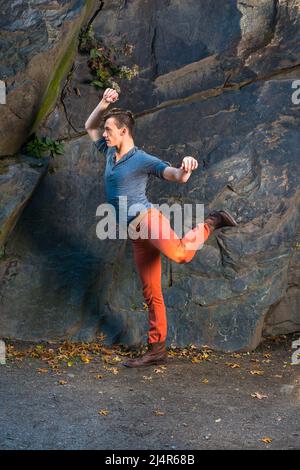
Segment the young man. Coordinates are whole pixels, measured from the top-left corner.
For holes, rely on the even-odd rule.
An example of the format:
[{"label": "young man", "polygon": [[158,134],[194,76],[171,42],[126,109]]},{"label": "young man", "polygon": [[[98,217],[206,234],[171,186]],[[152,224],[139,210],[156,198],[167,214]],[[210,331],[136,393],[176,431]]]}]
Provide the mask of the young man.
[{"label": "young man", "polygon": [[[149,318],[148,345],[148,351],[141,357],[129,359],[124,365],[128,367],[136,367],[166,363],[167,356],[166,347],[167,327],[166,312],[161,285],[161,253],[178,263],[190,262],[196,252],[214,230],[226,226],[236,226],[238,222],[226,211],[212,211],[202,223],[190,230],[181,240],[170,226],[169,220],[148,201],[145,192],[148,176],[152,174],[159,178],[179,183],[186,183],[195,169],[199,166],[197,160],[190,155],[183,158],[180,168],[174,168],[169,163],[147,153],[135,146],[133,133],[134,119],[131,112],[115,108],[103,115],[109,104],[118,101],[118,94],[114,89],[106,88],[102,99],[86,121],[85,128],[98,150],[106,155],[106,166],[104,178],[107,201],[116,208],[116,216],[119,218],[119,196],[127,196],[127,205],[142,204],[145,209],[138,215],[127,215],[128,234],[133,243],[133,251],[135,263],[143,285],[143,294],[148,306]],[[135,230],[140,232],[140,238],[135,238],[132,234]],[[190,242],[193,238],[198,240],[190,250]],[[102,136],[99,128],[104,120],[104,131]],[[166,238],[165,233],[171,234]]]}]

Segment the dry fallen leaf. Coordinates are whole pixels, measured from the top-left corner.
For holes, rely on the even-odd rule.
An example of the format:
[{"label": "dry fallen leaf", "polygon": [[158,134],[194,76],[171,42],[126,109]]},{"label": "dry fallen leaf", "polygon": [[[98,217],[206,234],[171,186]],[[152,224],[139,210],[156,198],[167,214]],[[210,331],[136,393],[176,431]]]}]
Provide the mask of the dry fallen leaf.
[{"label": "dry fallen leaf", "polygon": [[82,355],[81,358],[82,362],[87,363],[91,362],[90,361],[90,358],[87,356]]},{"label": "dry fallen leaf", "polygon": [[272,442],[272,438],[268,437],[264,437],[259,440],[265,443],[271,443]]},{"label": "dry fallen leaf", "polygon": [[205,378],[205,379],[202,380],[202,383],[207,384],[209,383],[209,380]]},{"label": "dry fallen leaf", "polygon": [[106,337],[107,336],[103,333],[102,333],[96,338],[100,341],[103,341]]},{"label": "dry fallen leaf", "polygon": [[35,369],[40,373],[47,373],[49,369],[39,368]]},{"label": "dry fallen leaf", "polygon": [[168,352],[168,356],[173,357],[173,356],[177,356],[179,354],[174,350],[170,349]]},{"label": "dry fallen leaf", "polygon": [[119,373],[119,369],[115,367],[112,367],[104,366],[104,369],[111,372],[115,375],[117,375]]},{"label": "dry fallen leaf", "polygon": [[99,342],[103,340],[106,336],[98,336],[98,342],[72,342],[68,341],[58,342],[52,342],[51,346],[43,345],[39,344],[35,346],[31,346],[25,351],[19,352],[14,350],[9,344],[7,349],[8,357],[12,357],[17,360],[23,360],[24,357],[37,358],[47,363],[52,369],[56,369],[61,365],[65,364],[69,367],[71,367],[75,361],[80,360],[86,363],[90,362],[96,356],[103,354],[111,355],[113,353],[112,349],[109,349]]},{"label": "dry fallen leaf", "polygon": [[57,383],[61,384],[59,385],[63,385],[67,384],[67,381],[61,380]]},{"label": "dry fallen leaf", "polygon": [[227,365],[229,367],[234,369],[235,368],[240,368],[240,365],[236,363],[226,362],[225,365]]},{"label": "dry fallen leaf", "polygon": [[168,369],[164,366],[160,366],[160,367],[155,369],[154,372],[158,374],[159,373],[163,373],[164,371],[164,370]]},{"label": "dry fallen leaf", "polygon": [[264,373],[263,371],[259,370],[251,370],[250,373],[252,375],[263,375]]},{"label": "dry fallen leaf", "polygon": [[197,357],[193,357],[191,360],[192,363],[199,363],[203,360],[201,358]]},{"label": "dry fallen leaf", "polygon": [[111,361],[115,362],[119,362],[122,361],[122,357],[121,359],[119,356],[115,356],[111,358]]},{"label": "dry fallen leaf", "polygon": [[103,355],[102,357],[102,361],[106,363],[109,363],[111,361],[111,357],[108,355]]},{"label": "dry fallen leaf", "polygon": [[154,413],[156,416],[161,416],[165,415],[165,412],[159,410],[155,410]]},{"label": "dry fallen leaf", "polygon": [[111,411],[104,409],[102,409],[98,411],[98,414],[105,416],[109,414],[110,412]]},{"label": "dry fallen leaf", "polygon": [[250,395],[254,398],[258,398],[260,400],[264,398],[266,398],[269,396],[259,393],[261,392],[256,392]]}]

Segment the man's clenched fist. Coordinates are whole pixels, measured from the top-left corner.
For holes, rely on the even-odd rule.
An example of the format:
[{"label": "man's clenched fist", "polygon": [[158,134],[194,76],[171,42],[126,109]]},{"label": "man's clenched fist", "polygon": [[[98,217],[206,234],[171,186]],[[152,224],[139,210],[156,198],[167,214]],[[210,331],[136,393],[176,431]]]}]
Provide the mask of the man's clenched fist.
[{"label": "man's clenched fist", "polygon": [[180,168],[187,172],[190,172],[194,170],[198,167],[198,163],[196,159],[190,156],[186,156],[188,157],[184,157],[182,161],[181,166]]},{"label": "man's clenched fist", "polygon": [[104,92],[103,96],[103,100],[108,103],[112,103],[116,102],[119,98],[119,96],[118,92],[113,89],[109,88],[107,88]]}]

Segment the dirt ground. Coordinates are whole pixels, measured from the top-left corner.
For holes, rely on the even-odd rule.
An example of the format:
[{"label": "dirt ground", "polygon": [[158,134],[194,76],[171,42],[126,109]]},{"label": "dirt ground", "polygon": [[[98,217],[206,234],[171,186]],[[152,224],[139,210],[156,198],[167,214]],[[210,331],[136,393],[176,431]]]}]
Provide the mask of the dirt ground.
[{"label": "dirt ground", "polygon": [[106,449],[124,450],[143,449],[147,450],[240,449],[300,449],[300,365],[291,365],[292,341],[299,338],[300,334],[267,339],[256,351],[249,353],[219,353],[206,348],[197,350],[192,346],[183,350],[170,349],[168,365],[164,366],[130,369],[121,365],[130,353],[118,348],[109,349],[99,343],[79,346],[42,343],[6,342],[8,351],[6,365],[0,365],[0,449]]}]

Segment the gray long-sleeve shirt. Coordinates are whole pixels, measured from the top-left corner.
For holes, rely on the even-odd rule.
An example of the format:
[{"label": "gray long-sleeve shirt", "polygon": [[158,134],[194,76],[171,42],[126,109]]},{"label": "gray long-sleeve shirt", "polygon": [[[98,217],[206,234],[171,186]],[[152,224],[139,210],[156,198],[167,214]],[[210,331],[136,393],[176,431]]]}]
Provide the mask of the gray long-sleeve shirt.
[{"label": "gray long-sleeve shirt", "polygon": [[141,211],[135,206],[132,210],[134,214],[129,214],[130,207],[134,204],[142,205],[147,209],[154,206],[148,199],[145,192],[148,176],[151,174],[163,179],[163,171],[167,166],[171,166],[171,164],[147,153],[135,146],[125,154],[117,162],[115,157],[116,147],[108,147],[104,137],[93,142],[97,149],[106,156],[106,166],[104,176],[104,184],[106,199],[108,203],[113,205],[116,211],[116,219],[119,223],[119,196],[127,196],[127,226],[136,216]]}]

